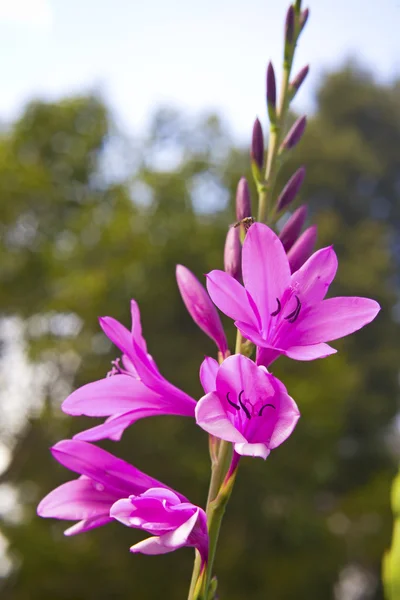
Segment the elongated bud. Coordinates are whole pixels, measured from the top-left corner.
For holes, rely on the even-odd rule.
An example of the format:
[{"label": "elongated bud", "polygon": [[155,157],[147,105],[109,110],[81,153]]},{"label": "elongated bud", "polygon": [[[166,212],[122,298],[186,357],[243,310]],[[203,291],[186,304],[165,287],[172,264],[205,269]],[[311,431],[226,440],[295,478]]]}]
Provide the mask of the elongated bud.
[{"label": "elongated bud", "polygon": [[307,76],[309,71],[309,65],[306,65],[306,66],[302,68],[294,78],[290,84],[291,98],[293,99],[294,96],[299,89],[302,84]]},{"label": "elongated bud", "polygon": [[251,154],[251,158],[261,172],[264,164],[264,139],[262,127],[260,122],[258,118],[254,121],[252,137]]},{"label": "elongated bud", "polygon": [[241,251],[242,247],[240,241],[239,228],[234,227],[230,227],[227,234],[224,251],[224,268],[227,273],[239,281],[241,278]]},{"label": "elongated bud", "polygon": [[185,305],[194,322],[214,341],[223,355],[227,350],[227,343],[225,335],[219,315],[206,290],[203,286],[190,270],[182,265],[177,265],[176,270],[176,277],[178,286]]},{"label": "elongated bud", "polygon": [[309,10],[308,8],[301,12],[299,21],[300,27],[300,32],[302,31],[305,26],[307,21],[309,17]]},{"label": "elongated bud", "polygon": [[285,138],[281,145],[281,151],[285,149],[287,150],[291,149],[297,145],[301,138],[304,132],[306,126],[307,120],[305,115],[296,120],[292,127]]},{"label": "elongated bud", "polygon": [[288,44],[292,44],[294,40],[294,33],[295,17],[295,13],[293,5],[290,5],[288,10],[287,12],[285,26],[285,45]]},{"label": "elongated bud", "polygon": [[251,204],[249,187],[246,178],[242,177],[238,184],[236,198],[236,216],[238,221],[240,221],[251,216]]},{"label": "elongated bud", "polygon": [[279,237],[283,245],[286,252],[288,252],[298,238],[307,217],[308,210],[306,205],[302,205],[296,210],[288,220],[282,229],[280,233]]},{"label": "elongated bud", "polygon": [[305,177],[306,171],[304,167],[300,167],[292,176],[287,183],[283,189],[277,201],[277,209],[279,213],[290,204],[294,199],[298,193],[303,182]]},{"label": "elongated bud", "polygon": [[313,252],[317,236],[317,226],[313,225],[304,231],[303,233],[292,246],[287,255],[292,273],[298,270],[303,265]]},{"label": "elongated bud", "polygon": [[271,123],[274,124],[276,121],[276,82],[274,69],[271,61],[268,65],[267,70],[266,87],[267,85],[267,105],[269,118]]}]

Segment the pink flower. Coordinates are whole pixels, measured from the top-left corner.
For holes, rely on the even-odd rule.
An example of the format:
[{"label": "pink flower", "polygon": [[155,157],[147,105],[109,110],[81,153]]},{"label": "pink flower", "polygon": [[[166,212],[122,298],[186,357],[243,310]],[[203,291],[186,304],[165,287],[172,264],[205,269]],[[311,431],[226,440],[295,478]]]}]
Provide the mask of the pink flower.
[{"label": "pink flower", "polygon": [[183,495],[173,491],[162,483],[138,470],[133,466],[103,450],[86,442],[74,440],[63,440],[52,448],[53,455],[61,464],[81,475],[78,479],[63,484],[48,494],[40,503],[37,510],[40,517],[79,521],[64,532],[67,536],[84,532],[111,522],[115,518],[129,526],[138,528],[158,536],[141,542],[131,548],[131,552],[141,552],[147,554],[157,554],[169,552],[184,546],[193,546],[200,550],[204,563],[207,559],[208,547],[208,537],[205,513],[202,509],[189,503]]},{"label": "pink flower", "polygon": [[76,435],[75,438],[87,441],[94,441],[106,438],[119,440],[126,428],[136,421],[145,417],[169,414],[173,415],[194,416],[195,400],[169,382],[160,374],[154,361],[147,352],[146,343],[142,335],[139,308],[133,299],[131,302],[132,330],[128,331],[122,324],[110,317],[100,317],[100,325],[107,336],[122,351],[122,360],[115,361],[113,369],[107,378],[87,384],[72,393],[62,404],[62,410],[71,415],[82,415],[98,417],[109,417],[104,423]]},{"label": "pink flower", "polygon": [[278,446],[290,436],[300,416],[296,403],[288,394],[283,384],[263,367],[259,367],[247,357],[238,354],[229,357],[219,366],[214,359],[206,358],[201,366],[200,377],[206,395],[198,401],[196,408],[196,420],[198,425],[209,433],[219,438],[233,443],[235,452],[240,455],[259,456],[265,459],[269,455],[270,451]]},{"label": "pink flower", "polygon": [[356,297],[339,297],[323,300],[337,271],[337,258],[332,246],[316,251],[295,273],[291,274],[288,258],[281,241],[270,228],[258,222],[249,229],[244,242],[242,253],[242,270],[244,286],[223,271],[212,271],[207,277],[207,287],[213,302],[227,315],[235,320],[235,325],[245,337],[261,348],[257,363],[267,365],[282,354],[297,360],[311,360],[327,356],[337,351],[325,343],[354,332],[373,320],[381,308],[379,304],[371,299]]},{"label": "pink flower", "polygon": [[128,527],[138,528],[154,535],[134,545],[130,549],[132,553],[157,554],[165,554],[185,546],[190,546],[198,548],[204,563],[207,562],[208,550],[208,543],[207,520],[205,512],[200,508],[188,502],[184,502],[175,492],[162,488],[152,488],[138,496],[132,495],[128,498],[117,501],[111,508],[110,515]]}]

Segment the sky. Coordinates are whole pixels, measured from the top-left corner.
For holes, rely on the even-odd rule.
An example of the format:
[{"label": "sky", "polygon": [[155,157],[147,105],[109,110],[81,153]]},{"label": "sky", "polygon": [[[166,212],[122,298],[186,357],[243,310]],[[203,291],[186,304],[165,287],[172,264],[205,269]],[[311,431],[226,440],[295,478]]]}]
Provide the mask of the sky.
[{"label": "sky", "polygon": [[[137,135],[144,131],[153,111],[160,105],[178,106],[192,114],[206,110],[216,110],[225,118],[238,138],[249,137],[255,115],[265,121],[264,82],[266,64],[272,59],[278,74],[281,63],[283,22],[288,4],[286,0],[67,0],[0,0],[0,71],[1,75],[0,120],[4,122],[16,117],[30,98],[58,99],[64,95],[88,91],[99,91],[112,107],[118,125],[129,135]],[[312,110],[316,90],[322,73],[341,64],[346,58],[355,57],[375,71],[378,80],[387,81],[399,74],[397,59],[400,54],[400,0],[303,0],[303,7],[310,5],[311,15],[301,39],[295,63],[295,71],[307,63],[311,64],[310,76],[298,95],[295,107],[300,111]]]}]

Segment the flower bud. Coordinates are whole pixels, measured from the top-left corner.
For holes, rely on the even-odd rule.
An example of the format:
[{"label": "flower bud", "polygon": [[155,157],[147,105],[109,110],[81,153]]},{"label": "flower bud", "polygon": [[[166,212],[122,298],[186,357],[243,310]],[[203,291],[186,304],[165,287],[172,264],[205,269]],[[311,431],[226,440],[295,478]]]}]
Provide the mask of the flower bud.
[{"label": "flower bud", "polygon": [[281,145],[281,151],[285,149],[287,150],[291,149],[297,145],[301,138],[304,132],[306,126],[307,120],[305,115],[296,120],[292,127],[286,136],[284,140]]},{"label": "flower bud", "polygon": [[219,315],[206,290],[203,286],[190,270],[182,265],[177,265],[176,270],[176,277],[178,286],[185,305],[194,322],[214,341],[223,355],[227,350],[227,343],[225,335]]},{"label": "flower bud", "polygon": [[227,234],[224,251],[224,268],[227,273],[239,281],[241,278],[241,246],[239,234],[239,229],[235,227],[230,227]]},{"label": "flower bud", "polygon": [[293,99],[294,96],[304,81],[308,74],[309,70],[309,65],[306,65],[306,66],[302,68],[294,78],[290,84],[291,94],[292,92],[291,98]]},{"label": "flower bud", "polygon": [[308,8],[301,12],[299,21],[300,27],[300,32],[302,31],[305,26],[309,16],[309,10]]},{"label": "flower bud", "polygon": [[304,231],[303,233],[292,246],[287,255],[292,273],[298,270],[303,265],[313,252],[317,236],[317,226],[313,225]]},{"label": "flower bud", "polygon": [[240,221],[251,216],[251,204],[249,187],[246,178],[242,177],[239,182],[237,187],[236,202],[236,215],[237,221]]},{"label": "flower bud", "polygon": [[305,167],[300,167],[292,176],[287,183],[283,189],[277,201],[277,211],[280,212],[290,204],[294,199],[298,193],[301,186],[303,182],[306,172]]},{"label": "flower bud", "polygon": [[267,105],[269,117],[271,123],[276,123],[276,82],[274,70],[273,66],[271,62],[269,62],[267,69],[266,87],[267,91]]},{"label": "flower bud", "polygon": [[262,127],[260,122],[258,118],[254,121],[252,137],[251,154],[251,158],[256,164],[259,170],[261,171],[263,167],[264,161],[264,139]]},{"label": "flower bud", "polygon": [[279,237],[283,245],[286,252],[288,252],[298,238],[303,226],[306,219],[308,210],[306,205],[302,205],[293,213],[284,226],[281,231]]},{"label": "flower bud", "polygon": [[285,45],[288,44],[292,44],[294,40],[294,33],[295,17],[295,13],[293,5],[290,5],[288,10],[287,12],[285,24]]}]

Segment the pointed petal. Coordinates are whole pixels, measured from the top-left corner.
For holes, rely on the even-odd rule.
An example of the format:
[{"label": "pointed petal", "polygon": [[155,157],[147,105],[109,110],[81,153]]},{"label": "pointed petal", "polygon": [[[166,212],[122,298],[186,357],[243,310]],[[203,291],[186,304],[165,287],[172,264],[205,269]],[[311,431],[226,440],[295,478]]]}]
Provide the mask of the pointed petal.
[{"label": "pointed petal", "polygon": [[100,325],[106,335],[113,343],[116,347],[120,349],[123,354],[126,354],[132,361],[132,337],[130,331],[118,321],[111,317],[106,316],[98,318]]},{"label": "pointed petal", "polygon": [[200,369],[200,380],[203,388],[206,394],[212,392],[216,390],[216,379],[217,373],[219,366],[218,362],[214,359],[210,357],[206,357],[202,363]]},{"label": "pointed petal", "polygon": [[136,301],[132,299],[131,302],[131,319],[132,323],[131,328],[132,337],[145,353],[147,353],[147,347],[146,342],[142,335],[142,330],[140,312],[138,305]]},{"label": "pointed petal", "polygon": [[299,319],[290,336],[291,345],[295,346],[299,345],[318,344],[321,342],[328,342],[345,336],[358,330],[373,320],[379,312],[380,308],[379,304],[375,301],[370,299],[358,297],[336,297],[324,301],[310,308],[307,312],[304,318]]},{"label": "pointed petal", "polygon": [[119,441],[124,433],[125,429],[138,420],[144,418],[152,416],[157,416],[163,414],[173,414],[162,403],[158,407],[140,408],[125,413],[113,415],[107,419],[104,423],[81,432],[75,435],[74,439],[90,442],[105,439],[110,439],[114,441]]},{"label": "pointed petal", "polygon": [[258,347],[256,357],[256,364],[259,366],[264,366],[268,368],[278,357],[282,355],[283,352],[272,347]]},{"label": "pointed petal", "polygon": [[197,509],[190,518],[176,529],[175,530],[163,535],[160,539],[165,546],[173,548],[173,549],[182,547],[188,544],[188,539],[193,530],[196,525],[198,519],[199,513],[199,509]]},{"label": "pointed petal", "polygon": [[64,531],[64,535],[70,536],[85,532],[112,522],[112,520],[109,516],[101,515],[103,516],[94,517],[90,519],[83,520],[77,523]]},{"label": "pointed petal", "polygon": [[172,552],[177,548],[174,547],[166,546],[162,539],[163,535],[159,537],[155,536],[146,539],[134,545],[130,548],[130,552],[135,553],[140,553],[148,555],[153,555],[164,554]]},{"label": "pointed petal", "polygon": [[262,457],[260,458],[266,459],[270,453],[269,449],[266,444],[260,443],[236,443],[234,448],[237,453],[243,456]]},{"label": "pointed petal", "polygon": [[72,393],[62,404],[62,410],[66,413],[71,415],[102,416],[108,416],[117,413],[127,412],[136,407],[143,407],[155,404],[160,401],[160,396],[156,393],[147,387],[139,380],[127,375],[119,374],[98,381],[92,382],[83,386]]},{"label": "pointed petal", "polygon": [[335,277],[338,265],[336,254],[331,246],[319,250],[312,255],[303,265],[300,269],[293,273],[290,284],[293,289],[298,291],[302,301],[308,305],[314,304],[323,300],[331,283]]},{"label": "pointed petal", "polygon": [[[290,270],[288,260],[282,244],[277,235],[266,225],[259,223],[255,223],[250,228],[243,243],[242,264],[243,277],[245,288],[249,292],[259,311],[263,330],[267,330],[270,320],[270,316],[276,307],[276,298],[280,299],[290,282]],[[235,320],[248,321],[236,315]]]},{"label": "pointed petal", "polygon": [[225,314],[234,320],[238,320],[253,324],[253,326],[258,327],[257,320],[251,307],[245,288],[235,279],[223,271],[213,270],[207,276],[207,289],[210,296],[215,305]]},{"label": "pointed petal", "polygon": [[63,440],[51,448],[51,452],[56,460],[65,467],[77,473],[84,475],[105,486],[110,493],[115,493],[120,497],[125,497],[134,494],[138,495],[152,487],[166,487],[165,485],[140,471],[131,465],[96,446],[80,440]]},{"label": "pointed petal", "polygon": [[237,430],[228,418],[220,400],[216,393],[209,393],[200,399],[196,406],[196,422],[201,428],[215,436],[226,441],[235,442],[244,442],[246,441],[242,434]]},{"label": "pointed petal", "polygon": [[269,343],[263,338],[258,327],[256,329],[253,325],[239,321],[235,321],[235,325],[239,330],[244,337],[254,343],[255,345],[263,347],[270,347]]},{"label": "pointed petal", "polygon": [[292,359],[304,361],[308,361],[321,358],[324,358],[337,352],[338,351],[325,343],[320,343],[318,344],[309,345],[305,346],[293,346],[285,350],[284,354],[288,357]]},{"label": "pointed petal", "polygon": [[110,508],[119,496],[111,493],[102,486],[87,478],[80,478],[75,480],[65,483],[50,492],[39,504],[37,509],[37,513],[40,517],[73,520],[85,520],[100,516],[109,517]]}]

